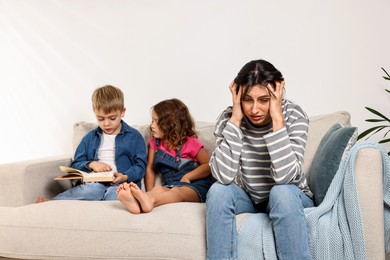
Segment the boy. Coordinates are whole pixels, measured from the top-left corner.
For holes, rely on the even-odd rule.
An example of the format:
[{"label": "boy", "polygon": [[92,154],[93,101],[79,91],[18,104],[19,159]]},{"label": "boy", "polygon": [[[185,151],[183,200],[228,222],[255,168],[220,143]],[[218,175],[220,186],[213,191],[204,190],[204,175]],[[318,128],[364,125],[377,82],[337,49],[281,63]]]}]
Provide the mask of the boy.
[{"label": "boy", "polygon": [[[145,143],[143,138],[139,131],[129,126],[121,118],[125,115],[124,98],[123,93],[120,89],[110,85],[106,85],[95,90],[92,96],[92,102],[93,110],[97,119],[98,127],[87,134],[81,141],[76,150],[74,158],[71,167],[88,172],[114,171],[114,179],[112,183],[100,182],[83,183],[79,180],[76,186],[54,197],[53,200],[117,200],[116,190],[119,184],[125,182],[134,182],[141,187],[141,179],[145,176],[146,162],[147,160]],[[46,201],[49,199],[39,197],[37,203]]]}]

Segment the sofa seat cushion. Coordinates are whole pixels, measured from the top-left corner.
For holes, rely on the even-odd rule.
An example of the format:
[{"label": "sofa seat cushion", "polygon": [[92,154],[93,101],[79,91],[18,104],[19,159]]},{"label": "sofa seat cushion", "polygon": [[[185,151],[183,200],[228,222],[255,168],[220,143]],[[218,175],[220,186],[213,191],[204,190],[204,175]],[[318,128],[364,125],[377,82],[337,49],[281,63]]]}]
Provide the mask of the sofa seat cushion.
[{"label": "sofa seat cushion", "polygon": [[101,201],[95,202],[87,201],[51,201],[19,207],[0,207],[0,234],[7,234],[6,238],[1,235],[0,250],[2,256],[30,259],[76,259],[87,258],[120,259],[205,259],[205,203],[179,203],[169,204],[155,208],[151,213],[134,215],[125,210],[121,203],[117,201]]}]

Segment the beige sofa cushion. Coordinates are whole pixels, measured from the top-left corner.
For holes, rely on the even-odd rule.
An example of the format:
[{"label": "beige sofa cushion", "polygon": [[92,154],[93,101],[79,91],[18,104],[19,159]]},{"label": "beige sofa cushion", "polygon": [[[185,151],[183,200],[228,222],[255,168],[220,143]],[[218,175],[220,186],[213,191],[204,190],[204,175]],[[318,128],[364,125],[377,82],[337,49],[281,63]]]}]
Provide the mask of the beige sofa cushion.
[{"label": "beige sofa cushion", "polygon": [[205,259],[205,205],[201,203],[179,203],[169,204],[156,208],[148,214],[133,215],[127,211],[119,201],[51,201],[46,203],[34,204],[18,207],[0,208],[0,226],[1,234],[7,234],[0,241],[0,252],[2,256],[33,259],[186,259]]}]

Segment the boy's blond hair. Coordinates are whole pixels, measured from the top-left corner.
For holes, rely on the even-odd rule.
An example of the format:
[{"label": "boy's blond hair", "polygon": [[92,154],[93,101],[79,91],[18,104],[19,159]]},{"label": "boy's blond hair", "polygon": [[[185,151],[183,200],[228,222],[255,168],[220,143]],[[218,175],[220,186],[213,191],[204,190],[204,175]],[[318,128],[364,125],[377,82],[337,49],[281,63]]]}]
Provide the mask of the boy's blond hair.
[{"label": "boy's blond hair", "polygon": [[93,111],[101,110],[105,113],[107,114],[113,111],[117,110],[122,111],[124,107],[124,96],[122,91],[118,88],[111,85],[106,85],[96,89],[93,93],[92,97],[92,101]]}]

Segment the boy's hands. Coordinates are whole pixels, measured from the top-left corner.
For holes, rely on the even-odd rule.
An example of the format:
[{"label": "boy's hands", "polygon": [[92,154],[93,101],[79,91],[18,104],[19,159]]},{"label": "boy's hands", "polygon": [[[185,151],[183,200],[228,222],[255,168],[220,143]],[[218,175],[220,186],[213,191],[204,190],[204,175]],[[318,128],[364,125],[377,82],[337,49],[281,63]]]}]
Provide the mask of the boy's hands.
[{"label": "boy's hands", "polygon": [[120,183],[125,182],[128,180],[128,176],[124,174],[116,172],[114,172],[114,177],[115,177],[113,181],[112,180],[112,184],[116,184]]},{"label": "boy's hands", "polygon": [[[87,166],[95,172],[105,172],[110,171],[113,169],[107,164],[102,162],[92,161],[94,162],[90,162]],[[112,184],[116,184],[120,183],[125,182],[128,180],[128,176],[124,174],[116,172],[114,172],[114,179],[112,182]]]},{"label": "boy's hands", "polygon": [[113,169],[107,164],[102,162],[92,161],[94,162],[90,162],[87,166],[95,172],[105,172],[110,171]]}]

